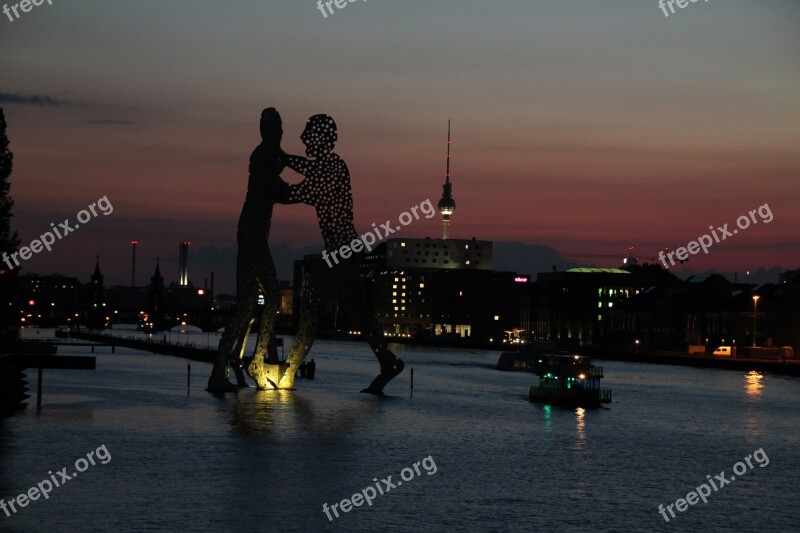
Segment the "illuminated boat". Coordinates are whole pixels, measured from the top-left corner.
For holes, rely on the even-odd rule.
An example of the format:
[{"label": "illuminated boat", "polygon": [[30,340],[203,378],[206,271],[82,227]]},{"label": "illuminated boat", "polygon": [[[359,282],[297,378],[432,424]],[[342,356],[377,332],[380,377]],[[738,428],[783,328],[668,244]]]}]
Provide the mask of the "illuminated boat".
[{"label": "illuminated boat", "polygon": [[590,359],[579,355],[548,355],[538,358],[534,366],[534,373],[539,376],[539,385],[531,386],[529,400],[533,402],[557,406],[593,408],[612,401],[611,389],[600,388],[600,381],[603,377],[603,368],[592,364]]}]

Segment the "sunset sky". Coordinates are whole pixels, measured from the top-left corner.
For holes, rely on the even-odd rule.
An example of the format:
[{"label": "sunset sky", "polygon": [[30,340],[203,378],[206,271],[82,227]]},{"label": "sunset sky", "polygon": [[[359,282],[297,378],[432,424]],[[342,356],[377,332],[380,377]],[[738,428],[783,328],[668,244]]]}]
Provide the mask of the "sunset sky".
[{"label": "sunset sky", "polygon": [[[775,219],[755,225],[690,260],[691,270],[739,271],[800,266],[800,5],[796,0],[698,1],[665,18],[656,0],[356,1],[324,18],[314,0],[236,1],[57,1],[34,8],[13,22],[0,14],[0,104],[5,111],[14,162],[11,190],[16,202],[14,224],[24,244],[106,195],[115,211],[92,221],[23,264],[24,272],[60,272],[87,281],[99,253],[108,285],[130,281],[130,240],[139,240],[137,282],[145,285],[159,255],[168,282],[177,276],[177,241],[186,240],[210,254],[235,244],[236,224],[246,189],[248,156],[258,142],[259,111],[273,105],[284,116],[284,150],[302,154],[299,137],[308,116],[318,113],[332,114],[339,126],[338,152],[351,168],[357,230],[362,232],[429,198],[435,203],[442,194],[447,119],[453,123],[452,170],[456,207],[450,236],[541,245],[557,249],[564,255],[623,254],[633,244],[646,256],[685,245],[714,226],[735,226],[736,218],[767,203]],[[270,241],[295,247],[322,246],[313,209],[305,206],[277,206]],[[400,237],[440,236],[439,215],[404,228]],[[616,267],[619,261],[587,258],[573,261]],[[221,288],[232,289],[231,271],[218,273]],[[190,277],[199,285],[208,272],[190,270]],[[283,178],[296,183],[301,177],[287,170]]]}]

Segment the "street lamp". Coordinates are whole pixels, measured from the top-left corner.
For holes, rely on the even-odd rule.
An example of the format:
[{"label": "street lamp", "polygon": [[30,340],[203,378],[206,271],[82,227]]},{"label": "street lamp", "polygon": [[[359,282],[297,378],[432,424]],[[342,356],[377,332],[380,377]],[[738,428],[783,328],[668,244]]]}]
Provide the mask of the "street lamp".
[{"label": "street lamp", "polygon": [[754,304],[754,308],[753,331],[753,347],[756,347],[756,335],[757,313],[757,303],[760,297],[760,296],[755,295],[752,297]]}]

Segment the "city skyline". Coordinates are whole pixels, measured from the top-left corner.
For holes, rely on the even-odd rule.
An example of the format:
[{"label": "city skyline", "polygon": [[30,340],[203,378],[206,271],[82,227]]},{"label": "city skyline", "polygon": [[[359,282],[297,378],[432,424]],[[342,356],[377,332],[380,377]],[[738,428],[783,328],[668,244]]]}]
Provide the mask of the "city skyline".
[{"label": "city skyline", "polygon": [[[116,209],[26,262],[22,272],[61,273],[87,280],[98,253],[108,283],[124,285],[130,277],[130,240],[142,242],[137,261],[138,284],[146,283],[159,256],[167,279],[179,240],[192,241],[189,275],[196,284],[209,274],[195,269],[195,251],[234,247],[236,223],[246,187],[248,155],[257,143],[260,109],[274,105],[283,115],[285,151],[302,154],[299,136],[308,116],[324,111],[336,118],[340,133],[337,150],[351,169],[357,231],[362,232],[427,199],[438,200],[445,173],[444,143],[448,118],[453,121],[452,192],[458,204],[451,226],[451,236],[550,247],[575,263],[615,266],[618,260],[571,256],[620,255],[633,244],[642,256],[655,256],[663,247],[674,250],[768,202],[775,220],[751,227],[674,270],[738,272],[740,282],[748,270],[798,267],[800,217],[792,201],[797,185],[800,98],[795,90],[800,72],[795,61],[797,6],[776,0],[768,9],[751,5],[699,4],[665,18],[656,4],[611,2],[601,5],[504,3],[502,8],[466,1],[457,9],[420,3],[359,3],[323,19],[312,2],[272,7],[195,3],[192,10],[163,5],[159,13],[96,2],[46,6],[14,21],[0,20],[0,42],[6,52],[0,97],[15,158],[11,192],[16,202],[14,224],[24,245],[105,194]],[[270,244],[323,250],[311,207],[276,205]],[[435,237],[441,234],[441,218],[416,220],[400,237]],[[233,283],[217,270],[219,288]],[[283,179],[297,183],[299,176],[286,170]],[[362,46],[377,32],[382,38],[372,46]],[[207,37],[237,34],[230,42]]]}]

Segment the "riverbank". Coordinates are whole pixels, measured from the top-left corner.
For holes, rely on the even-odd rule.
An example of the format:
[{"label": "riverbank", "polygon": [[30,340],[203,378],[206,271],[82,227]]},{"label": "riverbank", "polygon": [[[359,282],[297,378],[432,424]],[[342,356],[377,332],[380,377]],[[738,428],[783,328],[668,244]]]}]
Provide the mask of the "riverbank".
[{"label": "riverbank", "polygon": [[728,357],[723,358],[698,354],[689,355],[681,352],[644,350],[628,352],[617,350],[587,348],[582,350],[583,354],[594,359],[600,359],[614,361],[671,365],[744,371],[754,371],[796,376],[800,376],[800,360],[795,359],[789,360],[758,359],[752,358]]}]

